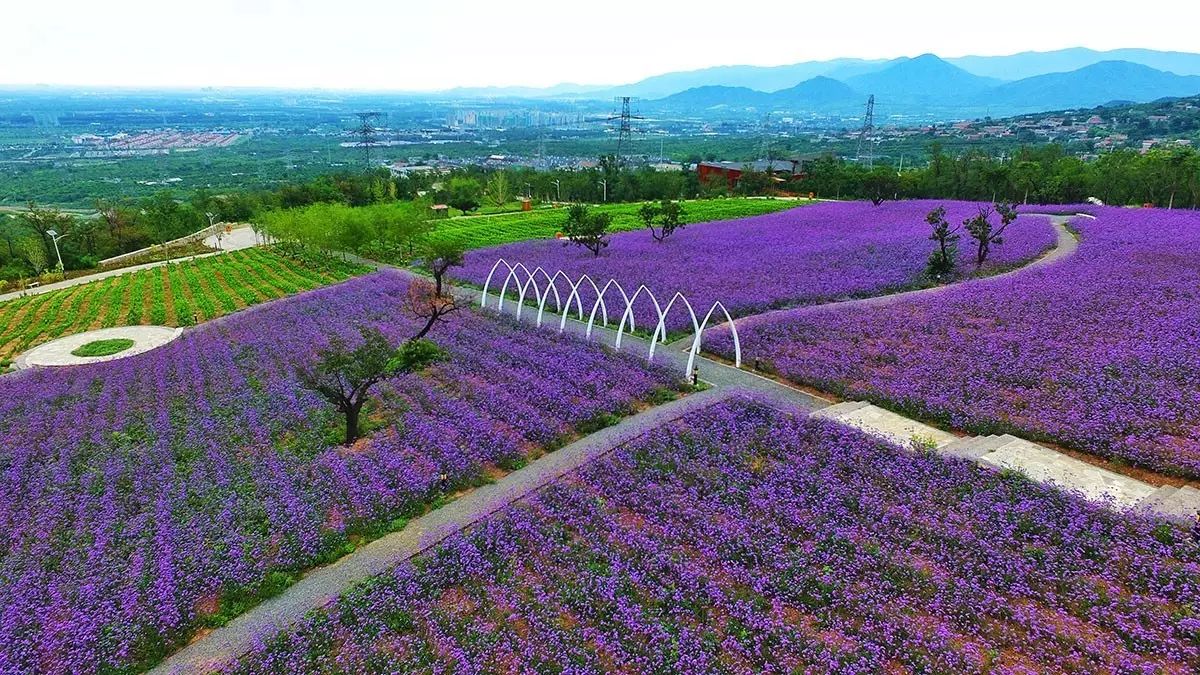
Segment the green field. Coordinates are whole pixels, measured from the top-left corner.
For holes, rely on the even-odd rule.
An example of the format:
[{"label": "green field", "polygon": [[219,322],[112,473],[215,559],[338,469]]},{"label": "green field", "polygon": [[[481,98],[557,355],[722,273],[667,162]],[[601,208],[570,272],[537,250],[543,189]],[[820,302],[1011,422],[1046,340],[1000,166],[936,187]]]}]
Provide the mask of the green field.
[{"label": "green field", "polygon": [[184,326],[212,319],[248,306],[336,282],[366,270],[333,260],[319,264],[306,263],[263,249],[246,249],[225,254],[161,266],[42,294],[0,303],[0,364],[34,346],[61,336],[102,328],[126,325],[151,325]]},{"label": "green field", "polygon": [[[510,214],[454,218],[439,222],[432,236],[454,240],[467,249],[483,248],[525,240],[553,238],[560,230],[566,218],[566,207],[560,207]],[[684,222],[691,223],[733,219],[781,211],[808,203],[804,201],[769,199],[729,198],[725,199],[688,201],[684,203]],[[643,229],[644,225],[637,215],[641,202],[593,206],[593,210],[612,214],[612,231],[617,232]]]}]

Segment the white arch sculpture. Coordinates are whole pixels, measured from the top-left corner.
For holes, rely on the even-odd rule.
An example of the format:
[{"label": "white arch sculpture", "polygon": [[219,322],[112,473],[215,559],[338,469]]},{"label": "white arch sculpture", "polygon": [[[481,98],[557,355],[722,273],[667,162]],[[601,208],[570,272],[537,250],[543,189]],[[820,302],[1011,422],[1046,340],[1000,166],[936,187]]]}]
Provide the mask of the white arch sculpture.
[{"label": "white arch sculpture", "polygon": [[[582,322],[584,313],[580,291],[586,282],[597,295],[586,322],[585,339],[589,339],[599,310],[604,327],[609,326],[609,315],[605,297],[614,287],[624,304],[614,346],[619,352],[626,325],[632,333],[636,328],[633,307],[638,298],[645,294],[652,303],[658,318],[650,343],[647,359],[652,362],[658,343],[667,344],[666,317],[679,302],[687,309],[693,328],[693,337],[685,372],[691,373],[702,342],[702,335],[716,311],[720,310],[730,327],[735,351],[735,367],[741,367],[741,349],[736,324],[725,306],[719,301],[713,303],[702,321],[698,320],[694,307],[681,292],[676,292],[664,307],[645,284],[640,285],[631,296],[615,279],[609,279],[602,288],[589,275],[584,274],[574,281],[563,270],[556,270],[552,275],[540,266],[531,270],[520,262],[511,265],[501,257],[491,268],[484,283],[479,306],[486,308],[489,289],[497,270],[503,267],[507,273],[498,293],[495,309],[503,314],[504,302],[511,282],[517,293],[515,316],[519,321],[530,287],[537,305],[536,326],[542,326],[546,304],[552,292],[555,299],[555,312],[561,313],[558,330],[563,331],[574,302],[578,321]],[[571,288],[564,304],[557,285],[560,278]],[[539,273],[545,281],[545,287],[538,285]]]}]

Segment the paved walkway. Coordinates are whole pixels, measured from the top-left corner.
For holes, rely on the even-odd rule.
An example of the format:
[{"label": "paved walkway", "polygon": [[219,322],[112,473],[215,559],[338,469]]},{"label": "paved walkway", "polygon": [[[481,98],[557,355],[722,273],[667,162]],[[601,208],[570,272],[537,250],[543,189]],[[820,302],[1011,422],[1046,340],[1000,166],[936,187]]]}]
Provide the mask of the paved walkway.
[{"label": "paved walkway", "polygon": [[[96,330],[67,336],[45,343],[26,352],[16,359],[14,366],[17,370],[38,366],[52,367],[82,365],[125,358],[157,348],[174,340],[182,334],[183,329],[163,326],[123,326]],[[121,338],[133,340],[134,344],[126,350],[108,356],[90,357],[75,356],[71,352],[83,345],[95,341]]]},{"label": "paved walkway", "polygon": [[410,522],[403,530],[385,535],[332,564],[315,569],[282,594],[264,602],[176,653],[150,672],[159,674],[201,672],[217,668],[250,651],[255,641],[294,624],[308,612],[328,605],[357,583],[385,573],[394,566],[417,555],[561,477],[578,469],[652,429],[728,398],[734,392],[724,388],[714,388],[634,415],[544,456],[493,483],[478,488],[453,501]]},{"label": "paved walkway", "polygon": [[234,251],[253,247],[257,245],[259,240],[253,229],[249,227],[239,227],[224,235],[219,239],[215,235],[205,238],[203,243],[211,248],[218,249],[222,251]]},{"label": "paved walkway", "polygon": [[[225,252],[254,246],[254,234],[252,228],[238,228],[224,237],[220,251],[147,263],[98,272],[94,274],[68,279],[25,290],[0,294],[0,302],[32,295],[37,295],[143,270],[213,256]],[[216,248],[215,236],[205,240],[205,244]]]}]

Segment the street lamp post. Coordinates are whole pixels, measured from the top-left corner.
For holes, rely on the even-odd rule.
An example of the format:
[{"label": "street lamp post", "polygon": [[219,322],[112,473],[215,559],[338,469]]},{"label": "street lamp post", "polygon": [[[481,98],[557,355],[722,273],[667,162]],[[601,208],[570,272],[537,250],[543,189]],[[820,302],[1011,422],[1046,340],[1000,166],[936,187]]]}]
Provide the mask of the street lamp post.
[{"label": "street lamp post", "polygon": [[603,202],[607,203],[607,180],[602,178],[599,182],[603,189]]},{"label": "street lamp post", "polygon": [[556,186],[556,201],[560,202],[562,201],[561,196],[561,179],[557,179],[550,182]]},{"label": "street lamp post", "polygon": [[59,235],[55,230],[47,230],[47,235],[51,238],[56,254],[58,269],[61,275],[65,278],[65,268],[62,259],[60,250],[58,246],[58,241],[68,235],[66,234]]},{"label": "street lamp post", "polygon": [[211,212],[205,212],[210,224],[210,229],[213,229],[217,242],[217,248],[219,251],[222,247],[223,232],[220,230],[215,228],[216,215]]}]

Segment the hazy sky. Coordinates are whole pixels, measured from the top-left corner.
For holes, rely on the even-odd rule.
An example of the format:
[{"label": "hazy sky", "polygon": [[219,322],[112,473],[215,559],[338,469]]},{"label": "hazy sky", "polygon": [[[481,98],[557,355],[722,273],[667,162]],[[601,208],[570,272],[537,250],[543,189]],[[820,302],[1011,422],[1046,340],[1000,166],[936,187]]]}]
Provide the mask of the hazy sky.
[{"label": "hazy sky", "polygon": [[487,85],[548,85],[564,82],[619,84],[668,71],[726,64],[772,65],[845,56],[880,58],[934,52],[940,55],[998,54],[1076,46],[1106,49],[1132,46],[1196,52],[1200,5],[1186,0],[1143,0],[1135,4],[1138,17],[1119,18],[1099,3],[1010,0],[984,3],[945,0],[870,2],[655,0],[603,0],[577,3],[564,0],[83,0],[3,0],[0,11],[0,84],[203,85],[392,89],[427,89]]}]

